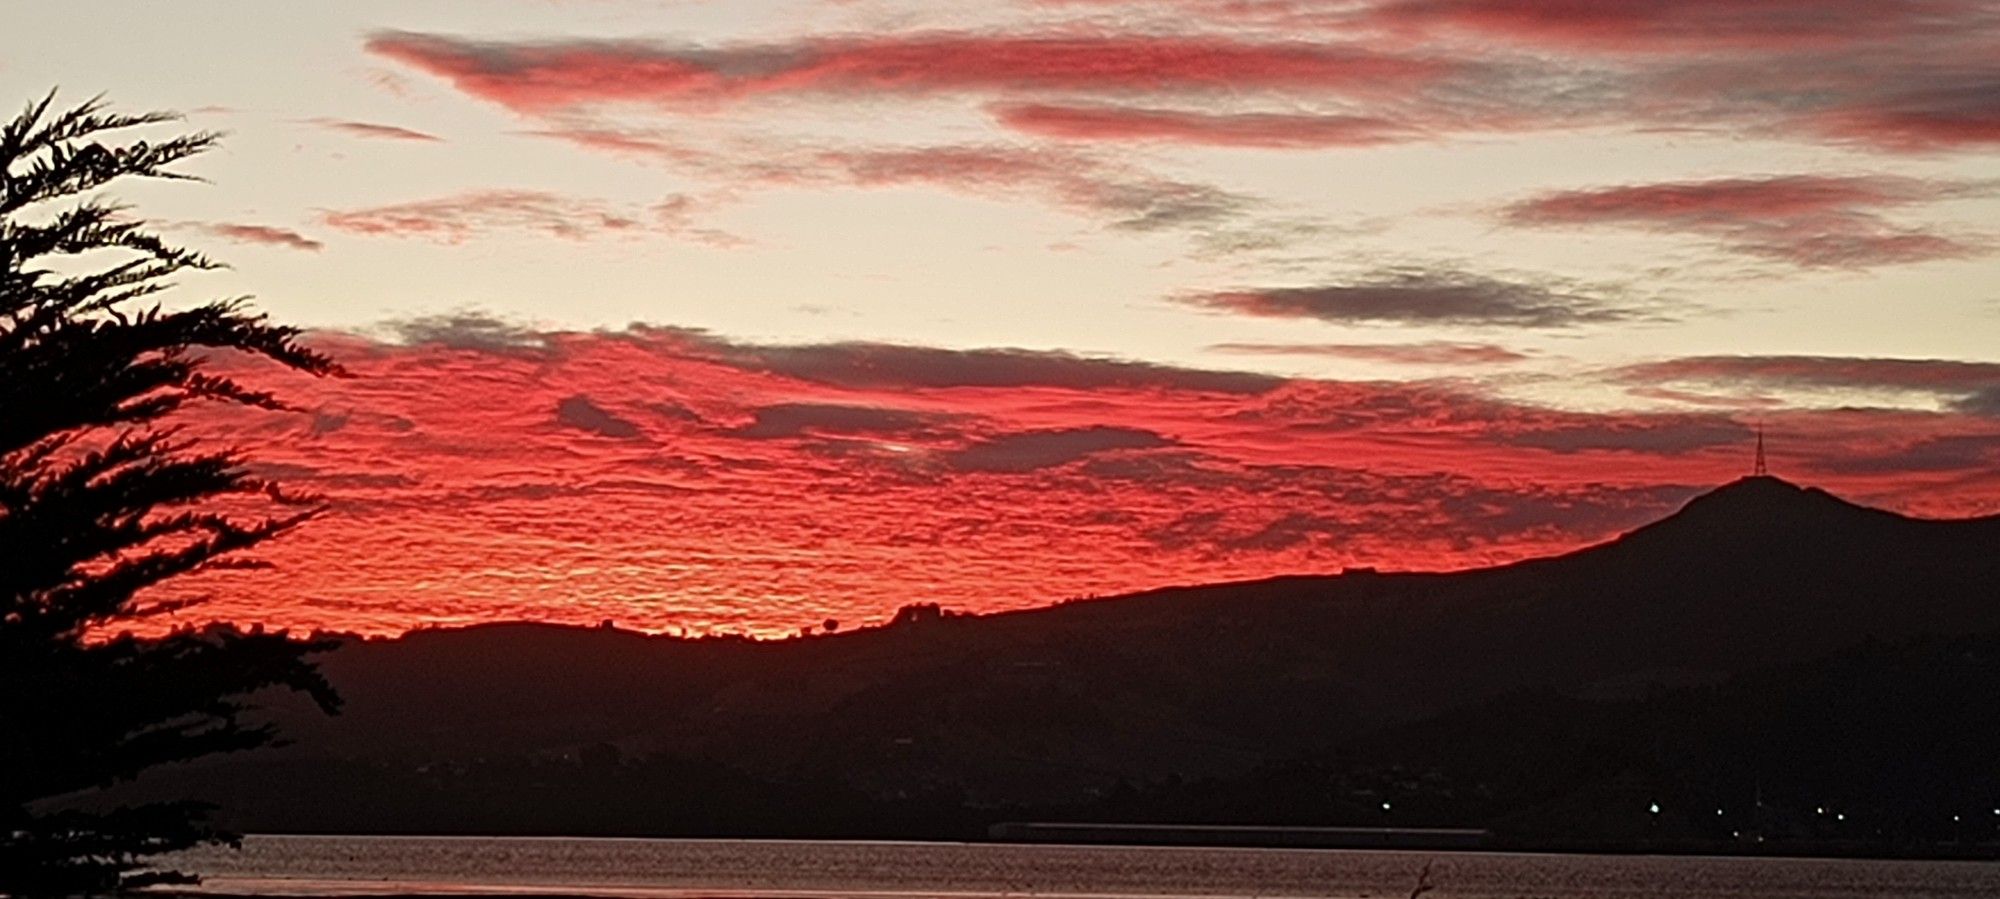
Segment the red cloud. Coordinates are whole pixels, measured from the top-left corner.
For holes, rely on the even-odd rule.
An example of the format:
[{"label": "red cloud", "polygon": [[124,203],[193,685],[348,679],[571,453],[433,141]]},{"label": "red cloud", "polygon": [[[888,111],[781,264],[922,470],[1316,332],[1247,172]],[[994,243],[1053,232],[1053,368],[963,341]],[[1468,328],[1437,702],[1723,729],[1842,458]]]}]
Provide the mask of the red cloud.
[{"label": "red cloud", "polygon": [[1305,43],[1250,43],[1215,35],[1031,36],[930,33],[867,39],[821,39],[785,45],[702,50],[633,42],[497,43],[434,35],[389,32],[368,39],[369,51],[450,80],[458,89],[518,111],[537,112],[596,102],[684,103],[788,93],[923,93],[1024,90],[1331,90],[1370,94],[1431,80],[1448,70],[1439,62]]},{"label": "red cloud", "polygon": [[[904,32],[872,37],[812,36],[783,43],[702,48],[633,41],[554,40],[497,42],[387,31],[369,38],[370,51],[443,78],[463,92],[527,114],[546,116],[581,105],[623,102],[699,110],[758,96],[909,98],[945,94],[991,95],[1002,124],[1025,134],[1068,140],[1152,140],[1243,147],[1359,146],[1461,133],[1625,124],[1826,140],[1897,152],[1974,149],[2000,143],[2000,73],[1992,62],[2000,15],[1984,0],[1385,0],[1333,5],[1291,0],[1133,0],[1122,5],[1157,18],[1157,24],[1112,34],[1076,27],[1030,33]],[[613,129],[558,130],[557,134],[591,146],[657,154],[661,141],[624,139]],[[1341,114],[1223,112],[1212,106],[1221,97],[1231,106],[1340,102]],[[1882,252],[1909,255],[1925,250],[1908,241]],[[1381,48],[1423,46],[1420,54]],[[1529,48],[1496,46],[1495,38]]]},{"label": "red cloud", "polygon": [[442,139],[434,135],[398,126],[358,121],[317,118],[308,120],[311,124],[359,137],[420,142],[440,142]]},{"label": "red cloud", "polygon": [[717,161],[710,155],[673,142],[657,135],[633,133],[605,127],[582,127],[571,124],[526,133],[557,139],[591,150],[634,156],[655,158],[697,166],[713,166]]},{"label": "red cloud", "polygon": [[1388,120],[1368,116],[1249,113],[1219,114],[1182,110],[1097,106],[1064,106],[1040,104],[1010,104],[993,107],[993,115],[1005,126],[1028,134],[1065,139],[1106,141],[1155,140],[1204,145],[1279,148],[1366,146],[1409,140],[1417,135],[1412,129]]},{"label": "red cloud", "polygon": [[1866,42],[1923,31],[1935,31],[1983,12],[1974,0],[1618,0],[1390,0],[1360,14],[1362,21],[1393,28],[1441,26],[1555,46],[1658,50],[1707,50],[1718,47],[1783,50],[1815,45]]},{"label": "red cloud", "polygon": [[[603,128],[561,127],[530,132],[600,151],[641,156],[676,164],[696,175],[725,185],[724,198],[752,187],[884,187],[920,184],[986,197],[1031,198],[1099,220],[1115,229],[1137,231],[1183,230],[1192,233],[1198,241],[1225,248],[1259,244],[1263,231],[1299,230],[1299,223],[1259,221],[1254,200],[1215,187],[1161,178],[1098,158],[1071,152],[1000,144],[818,149],[760,145],[725,154],[693,148],[652,133]],[[728,234],[687,227],[683,196],[655,208],[663,220],[673,221],[679,234],[725,247],[746,242]]]},{"label": "red cloud", "polygon": [[193,223],[189,226],[223,238],[239,242],[263,244],[316,252],[324,248],[322,242],[285,228],[262,225],[218,222],[214,223]]},{"label": "red cloud", "polygon": [[2000,145],[2000,70],[1969,76],[1942,73],[1921,87],[1883,94],[1860,92],[1855,97],[1804,118],[1805,126],[1833,138],[1899,151],[1912,152]]},{"label": "red cloud", "polygon": [[1783,402],[1775,397],[1763,396],[1734,396],[1710,394],[1657,386],[1632,386],[1625,391],[1630,395],[1643,398],[1703,407],[1745,409],[1772,408],[1783,406]]},{"label": "red cloud", "polygon": [[1665,220],[1697,224],[1712,222],[1731,224],[1760,217],[1792,217],[1843,213],[1857,207],[1903,204],[1936,197],[1938,191],[1920,182],[1883,178],[1807,176],[1784,176],[1629,186],[1559,193],[1518,204],[1510,209],[1510,215],[1518,220],[1535,224]]},{"label": "red cloud", "polygon": [[[1356,10],[1344,27],[1368,24],[1394,32],[1459,32],[1526,43],[1556,54],[1590,53],[1611,64],[1619,107],[1605,111],[1631,122],[1830,139],[1895,152],[1972,149],[2000,143],[2000,78],[1993,49],[2000,36],[2000,10],[1979,0],[1394,0]],[[1531,123],[1547,124],[1552,118],[1535,97],[1508,98]]]},{"label": "red cloud", "polygon": [[881,149],[827,152],[817,155],[818,171],[836,170],[846,179],[865,186],[927,182],[951,186],[1002,187],[1027,183],[1084,184],[1088,177],[1081,171],[1088,163],[1016,148],[943,146],[905,149]]},{"label": "red cloud", "polygon": [[[204,575],[211,615],[281,624],[394,632],[424,622],[535,619],[782,634],[820,619],[880,620],[916,598],[979,610],[1017,609],[1072,595],[1354,566],[1447,569],[1569,549],[1665,513],[1694,491],[1747,469],[1750,428],[1728,416],[1585,413],[1517,404],[1433,385],[1296,380],[1046,352],[948,349],[872,344],[763,345],[664,328],[600,333],[535,332],[472,316],[404,323],[405,343],[320,335],[357,377],[328,382],[281,375],[273,385],[308,411],[290,415],[204,407],[187,425],[245,448],[274,475],[330,496],[333,513],[271,547],[277,571]],[[1782,473],[1907,509],[1963,512],[2000,510],[2000,419],[1962,412],[1802,412],[1766,411],[1774,463]]]},{"label": "red cloud", "polygon": [[1494,344],[1435,341],[1415,344],[1308,344],[1229,343],[1213,345],[1209,349],[1229,353],[1251,355],[1297,355],[1326,356],[1384,363],[1419,365],[1482,365],[1505,364],[1526,360],[1529,356]]},{"label": "red cloud", "polygon": [[[1422,104],[1398,103],[1391,119],[1432,125],[1430,131],[1537,129],[1576,123],[1689,128],[1830,140],[1895,152],[1976,149],[2000,144],[2000,77],[1993,49],[2000,36],[2000,10],[1984,0],[1382,0],[1339,5],[1295,0],[1043,0],[1062,5],[1093,3],[1168,14],[1160,21],[1221,23],[1279,34],[1349,35],[1374,30],[1401,44],[1443,45],[1468,55],[1450,95],[1481,100],[1454,112],[1437,92]],[[1496,40],[1527,47],[1541,63],[1495,47]]]},{"label": "red cloud", "polygon": [[413,237],[456,244],[476,235],[501,230],[528,230],[574,240],[610,233],[628,232],[645,227],[638,214],[614,210],[604,204],[537,191],[515,190],[488,190],[423,201],[328,213],[323,217],[326,225],[355,233],[374,236]]},{"label": "red cloud", "polygon": [[980,195],[1037,196],[1059,207],[1103,220],[1109,227],[1130,231],[1189,231],[1202,241],[1221,246],[1255,240],[1262,225],[1254,216],[1256,202],[1213,186],[1152,177],[1083,156],[1011,146],[932,146],[819,152],[793,165],[775,161],[744,174],[771,183],[816,183],[866,187],[927,184]]},{"label": "red cloud", "polygon": [[1862,267],[1976,255],[1984,249],[1956,238],[1895,226],[1879,217],[1873,210],[1946,198],[1960,190],[1954,186],[1899,178],[1798,175],[1623,186],[1553,193],[1514,204],[1504,212],[1510,222],[1533,225],[1619,224],[1662,231],[1701,234],[1717,239],[1730,250],[1807,267]]}]

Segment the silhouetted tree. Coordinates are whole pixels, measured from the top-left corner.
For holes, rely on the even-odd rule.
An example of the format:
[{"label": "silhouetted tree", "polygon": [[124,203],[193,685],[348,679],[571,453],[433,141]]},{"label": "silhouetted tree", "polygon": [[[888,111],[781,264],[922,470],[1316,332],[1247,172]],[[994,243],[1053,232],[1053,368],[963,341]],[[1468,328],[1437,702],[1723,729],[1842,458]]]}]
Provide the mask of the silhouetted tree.
[{"label": "silhouetted tree", "polygon": [[171,308],[142,305],[179,271],[217,267],[203,256],[168,244],[95,192],[123,177],[186,179],[168,167],[214,145],[210,133],[118,143],[106,133],[168,121],[174,116],[112,114],[97,100],[52,113],[53,92],[0,127],[0,893],[21,896],[92,894],[190,878],[147,868],[150,855],[234,839],[207,826],[200,802],[170,802],[98,812],[50,809],[43,801],[109,785],[157,765],[271,743],[270,726],[243,721],[248,694],[272,686],[303,692],[331,713],[339,699],[305,656],[328,645],[228,627],[177,630],[150,638],[108,635],[197,602],[156,588],[191,572],[259,565],[242,553],[314,517],[321,505],[248,473],[237,453],[202,448],[167,420],[197,400],[282,409],[278,399],[206,369],[204,350],[230,350],[317,375],[338,373],[333,361],[296,343],[297,329],[273,325],[233,300]]},{"label": "silhouetted tree", "polygon": [[888,624],[892,627],[923,624],[942,620],[947,614],[940,604],[919,602],[901,606]]}]

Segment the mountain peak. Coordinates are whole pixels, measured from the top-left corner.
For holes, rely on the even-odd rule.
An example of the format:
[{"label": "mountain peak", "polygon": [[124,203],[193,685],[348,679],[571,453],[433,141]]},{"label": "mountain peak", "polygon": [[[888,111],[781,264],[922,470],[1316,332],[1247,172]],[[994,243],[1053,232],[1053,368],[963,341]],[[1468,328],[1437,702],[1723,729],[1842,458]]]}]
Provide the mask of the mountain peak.
[{"label": "mountain peak", "polygon": [[1805,487],[1772,475],[1753,475],[1740,478],[1695,497],[1682,508],[1681,515],[1700,508],[1723,508],[1735,513],[1795,509],[1823,512],[1833,506],[1859,508],[1820,489]]},{"label": "mountain peak", "polygon": [[1675,546],[1763,546],[1770,540],[1799,540],[1843,530],[1851,523],[1863,520],[1893,519],[1899,516],[1849,503],[1821,489],[1804,487],[1774,476],[1758,475],[1741,478],[1694,497],[1673,515],[1628,534],[1645,542],[1666,538]]},{"label": "mountain peak", "polygon": [[1812,488],[1807,488],[1773,475],[1751,475],[1742,477],[1715,488],[1697,497],[1692,502],[1708,500],[1726,500],[1735,502],[1752,501],[1781,501],[1800,498],[1812,494],[1825,492]]}]

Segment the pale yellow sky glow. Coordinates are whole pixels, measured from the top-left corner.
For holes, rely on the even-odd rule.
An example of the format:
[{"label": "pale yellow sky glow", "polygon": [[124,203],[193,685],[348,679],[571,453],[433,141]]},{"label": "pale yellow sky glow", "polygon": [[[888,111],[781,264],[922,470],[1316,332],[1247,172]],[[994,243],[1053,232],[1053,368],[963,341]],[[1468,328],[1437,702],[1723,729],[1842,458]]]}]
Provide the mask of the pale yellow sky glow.
[{"label": "pale yellow sky glow", "polygon": [[[1599,47],[1569,53],[1461,28],[1410,39],[1364,21],[1307,32],[1157,3],[608,2],[180,4],[172,16],[136,16],[119,4],[31,4],[10,16],[16,53],[0,72],[0,88],[21,99],[56,85],[75,98],[105,90],[123,107],[188,110],[192,123],[230,132],[226,148],[198,165],[213,187],[163,186],[126,193],[163,220],[279,227],[323,246],[240,244],[188,227],[184,237],[230,260],[236,271],[203,281],[204,290],[253,293],[280,318],[340,330],[464,309],[560,329],[663,323],[765,341],[875,340],[945,346],[1058,348],[1164,362],[1329,377],[1404,377],[1453,371],[1335,356],[1216,353],[1212,344],[1492,342],[1531,356],[1494,385],[1556,402],[1653,406],[1659,401],[1611,393],[1587,373],[1624,362],[1685,355],[1764,354],[1989,359],[2000,342],[2000,264],[1989,250],[2000,211],[1991,143],[1906,153],[1788,133],[1757,117],[1630,116],[1565,97],[1579,112],[1546,112],[1555,92],[1599,90],[1597,71],[1623,71],[1627,61]],[[1067,83],[1040,90],[979,83],[664,101],[637,91],[524,112],[468,93],[368,42],[395,33],[524,46],[611,39],[697,55],[825,40],[892,41],[908,35],[1205,35],[1258,44],[1279,33],[1367,51],[1542,64],[1546,80],[1438,117],[1381,88],[1197,86],[1187,91]],[[1941,234],[1968,248],[1921,258],[1802,265],[1732,248],[1728,227],[1648,227],[1609,221],[1530,227],[1504,220],[1505,208],[1539,194],[1629,185],[1797,175],[1912,179],[1960,186],[1952,195],[1855,211],[1883,229]],[[1230,315],[1176,301],[1201,292],[1368,282],[1393,269],[1563,286],[1564,292],[1646,308],[1639,318],[1546,329],[1474,322],[1372,321]],[[996,103],[1025,102],[1291,113],[1327,110],[1440,119],[1417,141],[1361,146],[1203,146],[1170,140],[1064,141],[1008,130],[988,113]],[[1146,230],[1118,226],[1128,210],[1090,208],[1058,174],[1000,174],[976,184],[915,176],[867,182],[823,157],[950,146],[1029,154],[1085,179],[1182,184],[1226,193],[1240,209],[1214,222]],[[369,233],[337,227],[341,214],[497,192],[547,194],[545,211],[492,214],[453,232]],[[659,142],[669,153],[593,149],[545,135],[580,126]],[[1473,122],[1498,105],[1521,125]],[[687,210],[671,223],[655,207],[679,197]],[[629,220],[629,228],[598,227],[592,215]],[[1367,4],[1317,4],[1328,15]]]}]

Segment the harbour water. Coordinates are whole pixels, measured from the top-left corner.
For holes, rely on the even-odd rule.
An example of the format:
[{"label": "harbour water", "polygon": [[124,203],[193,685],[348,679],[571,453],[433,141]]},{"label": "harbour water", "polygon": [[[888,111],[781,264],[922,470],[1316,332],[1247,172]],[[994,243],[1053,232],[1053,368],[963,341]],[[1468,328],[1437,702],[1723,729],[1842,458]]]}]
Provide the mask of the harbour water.
[{"label": "harbour water", "polygon": [[520,894],[625,897],[750,897],[870,899],[1045,897],[1052,899],[1157,899],[1161,897],[1370,897],[1408,897],[1428,864],[1429,899],[1567,899],[1571,897],[1686,899],[1825,899],[1878,896],[1911,899],[2000,896],[2000,863],[1326,850],[1297,850],[871,842],[502,838],[251,836],[240,851],[206,850],[183,855],[174,864],[207,876],[203,889],[218,893],[278,895]]}]

